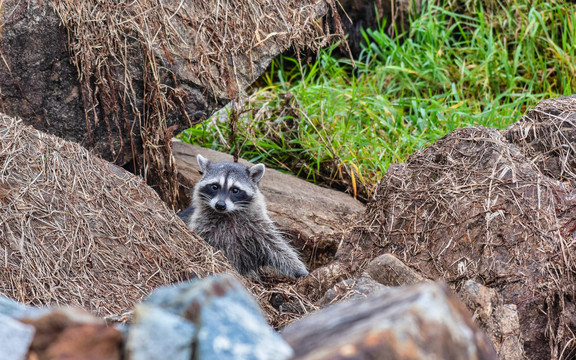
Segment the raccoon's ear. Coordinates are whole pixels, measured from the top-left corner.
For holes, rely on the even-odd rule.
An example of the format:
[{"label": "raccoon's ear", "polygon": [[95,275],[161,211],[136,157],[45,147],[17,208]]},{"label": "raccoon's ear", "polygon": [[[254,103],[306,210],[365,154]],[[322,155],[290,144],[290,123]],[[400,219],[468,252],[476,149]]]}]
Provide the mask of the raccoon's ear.
[{"label": "raccoon's ear", "polygon": [[204,173],[206,172],[211,162],[210,160],[199,154],[197,156],[197,161],[201,171]]},{"label": "raccoon's ear", "polygon": [[265,166],[262,164],[258,164],[249,168],[249,173],[251,178],[255,183],[259,183],[259,182],[262,178],[264,176],[265,170]]}]

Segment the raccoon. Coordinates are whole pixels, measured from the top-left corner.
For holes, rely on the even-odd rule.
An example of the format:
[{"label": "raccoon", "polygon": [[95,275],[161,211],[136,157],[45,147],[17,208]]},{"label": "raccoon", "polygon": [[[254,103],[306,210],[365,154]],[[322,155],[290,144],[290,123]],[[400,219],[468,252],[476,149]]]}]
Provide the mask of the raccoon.
[{"label": "raccoon", "polygon": [[197,161],[204,175],[194,188],[192,204],[193,210],[183,211],[183,218],[188,218],[187,225],[198,235],[214,247],[222,251],[239,273],[247,277],[258,278],[258,269],[265,267],[270,268],[279,274],[292,278],[297,278],[308,274],[306,267],[296,252],[283,237],[280,231],[268,216],[265,199],[258,186],[265,172],[265,166],[260,164],[247,167],[239,163],[223,162],[213,162],[198,154]]}]

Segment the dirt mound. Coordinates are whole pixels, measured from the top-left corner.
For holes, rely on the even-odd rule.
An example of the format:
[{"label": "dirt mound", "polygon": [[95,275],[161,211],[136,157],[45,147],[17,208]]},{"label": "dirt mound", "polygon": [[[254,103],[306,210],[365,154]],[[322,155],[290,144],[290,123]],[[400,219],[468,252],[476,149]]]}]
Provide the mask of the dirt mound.
[{"label": "dirt mound", "polygon": [[27,304],[70,304],[89,309],[102,316],[117,315],[133,307],[134,302],[146,295],[155,287],[198,275],[202,277],[213,272],[234,271],[222,256],[192,234],[161,201],[155,192],[136,177],[92,155],[83,147],[37,131],[12,118],[1,115],[0,123],[0,293]]},{"label": "dirt mound", "polygon": [[445,280],[457,289],[467,280],[471,279],[497,290],[506,302],[517,306],[527,354],[533,358],[570,357],[576,353],[576,325],[574,321],[575,301],[574,274],[576,269],[574,247],[576,204],[574,189],[560,181],[544,176],[519,148],[508,143],[499,131],[481,127],[459,129],[410,157],[406,163],[392,166],[379,185],[374,199],[369,205],[360,226],[356,227],[337,253],[337,258],[357,273],[363,270],[367,261],[380,254],[391,253],[403,259],[405,263],[432,278]]}]

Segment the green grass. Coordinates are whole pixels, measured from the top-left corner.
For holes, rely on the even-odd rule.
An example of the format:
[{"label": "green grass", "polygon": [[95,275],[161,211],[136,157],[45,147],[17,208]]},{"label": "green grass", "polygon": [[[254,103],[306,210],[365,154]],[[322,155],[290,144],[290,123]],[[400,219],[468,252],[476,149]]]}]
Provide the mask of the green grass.
[{"label": "green grass", "polygon": [[576,86],[576,5],[567,3],[555,5],[543,1],[516,0],[486,8],[481,1],[465,3],[456,8],[444,4],[428,6],[411,24],[409,33],[390,38],[383,29],[367,29],[365,33],[366,47],[356,61],[334,58],[329,50],[323,51],[315,62],[301,67],[296,59],[284,58],[276,60],[247,98],[248,103],[237,124],[237,139],[231,144],[229,123],[212,120],[187,131],[182,137],[193,143],[229,152],[237,150],[242,157],[296,173],[308,179],[327,183],[356,192],[360,198],[366,199],[390,164],[404,161],[412,153],[457,128],[478,124],[501,129],[516,121],[530,108],[542,99],[572,94]]}]

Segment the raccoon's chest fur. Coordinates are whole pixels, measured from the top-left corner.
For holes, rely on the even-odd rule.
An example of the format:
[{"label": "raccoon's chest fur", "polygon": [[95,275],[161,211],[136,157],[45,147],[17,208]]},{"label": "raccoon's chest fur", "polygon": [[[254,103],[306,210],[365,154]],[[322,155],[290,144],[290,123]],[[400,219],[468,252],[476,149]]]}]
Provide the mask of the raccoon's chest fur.
[{"label": "raccoon's chest fur", "polygon": [[222,251],[229,260],[241,274],[248,274],[257,268],[270,265],[269,252],[278,246],[280,242],[284,242],[274,224],[267,218],[253,214],[238,212],[222,214],[204,208],[201,213],[192,217],[191,221],[192,229],[209,244]]}]

